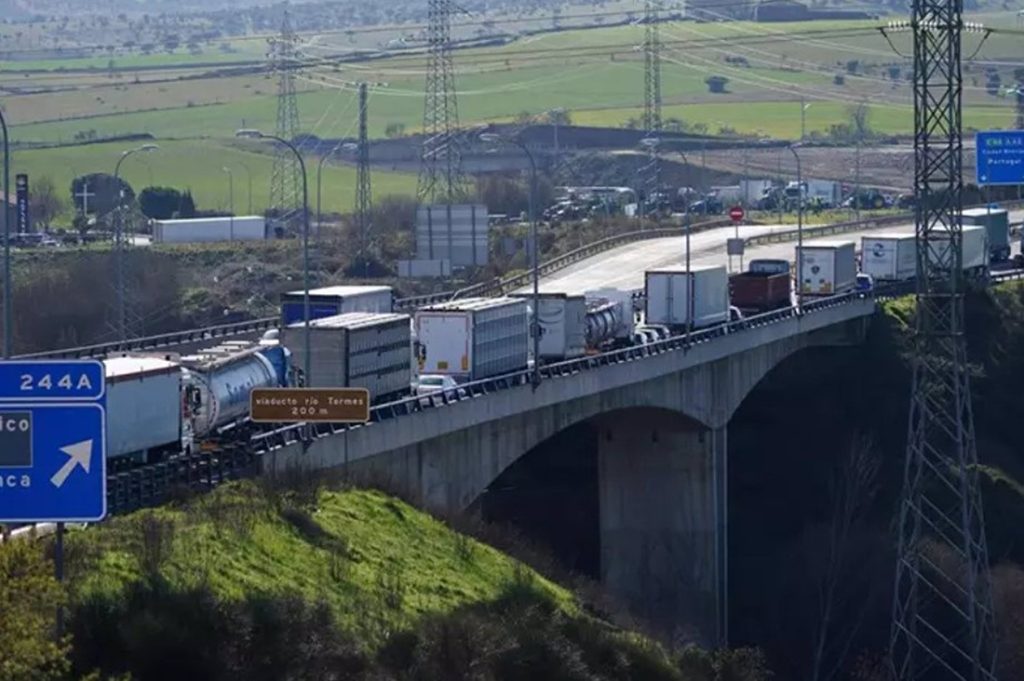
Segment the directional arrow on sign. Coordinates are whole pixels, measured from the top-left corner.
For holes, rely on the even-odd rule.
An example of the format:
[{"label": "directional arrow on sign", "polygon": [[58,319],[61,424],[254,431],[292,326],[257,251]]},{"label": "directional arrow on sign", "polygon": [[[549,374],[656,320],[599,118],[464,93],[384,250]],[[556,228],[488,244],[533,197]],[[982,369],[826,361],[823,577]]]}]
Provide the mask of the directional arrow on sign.
[{"label": "directional arrow on sign", "polygon": [[51,479],[52,484],[58,488],[61,488],[74,469],[79,466],[88,474],[90,469],[93,446],[93,440],[88,440],[66,446],[61,448],[61,451],[69,457],[68,461],[58,470]]}]

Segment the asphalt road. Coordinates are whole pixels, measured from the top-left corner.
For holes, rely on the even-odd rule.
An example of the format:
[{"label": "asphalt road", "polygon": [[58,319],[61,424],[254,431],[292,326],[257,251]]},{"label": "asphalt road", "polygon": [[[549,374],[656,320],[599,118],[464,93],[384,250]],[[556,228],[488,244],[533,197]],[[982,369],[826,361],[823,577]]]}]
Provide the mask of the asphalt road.
[{"label": "asphalt road", "polygon": [[[628,244],[585,260],[542,279],[540,287],[541,292],[580,294],[604,288],[616,288],[622,290],[641,290],[644,286],[644,273],[649,270],[685,267],[686,257],[685,237],[671,237]],[[732,271],[740,271],[739,257],[734,257],[731,265],[726,250],[726,241],[736,235],[732,226],[691,235],[691,262],[693,267],[717,265],[730,266]],[[795,241],[748,247],[743,261],[762,258],[795,260]],[[874,233],[913,233],[914,225],[909,223],[904,225],[892,225],[871,230],[865,230],[805,241],[809,244],[824,241],[854,241],[859,251],[862,236]],[[739,236],[747,238],[777,231],[794,230],[794,225],[740,226]],[[1011,223],[1020,223],[1024,216],[1024,211],[1012,211]],[[518,291],[525,293],[533,290],[528,285]],[[1014,243],[1014,253],[1019,252],[1019,243]]]}]

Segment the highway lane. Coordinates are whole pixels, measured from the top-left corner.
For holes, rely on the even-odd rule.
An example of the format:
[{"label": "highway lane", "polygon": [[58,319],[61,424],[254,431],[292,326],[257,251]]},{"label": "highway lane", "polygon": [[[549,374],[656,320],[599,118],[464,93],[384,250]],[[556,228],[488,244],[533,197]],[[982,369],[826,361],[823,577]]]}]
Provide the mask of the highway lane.
[{"label": "highway lane", "polygon": [[[560,292],[577,295],[604,288],[615,288],[623,290],[642,290],[644,286],[644,272],[648,270],[686,266],[685,237],[671,237],[628,244],[588,259],[542,279],[540,287],[541,292]],[[691,261],[693,266],[730,265],[726,251],[726,240],[734,236],[734,228],[728,227],[691,235]],[[744,262],[760,258],[795,260],[795,241],[747,247]],[[901,225],[891,225],[815,239],[806,239],[808,245],[817,241],[854,241],[859,249],[862,236],[880,233],[913,233],[914,225],[909,223]],[[740,226],[740,237],[748,238],[773,232],[794,230],[794,225]],[[1024,220],[1024,211],[1011,211],[1011,222],[1018,223]],[[733,258],[732,271],[739,271],[739,258]],[[518,290],[528,294],[533,289],[528,286]],[[1019,252],[1019,240],[1015,239],[1014,252]]]}]

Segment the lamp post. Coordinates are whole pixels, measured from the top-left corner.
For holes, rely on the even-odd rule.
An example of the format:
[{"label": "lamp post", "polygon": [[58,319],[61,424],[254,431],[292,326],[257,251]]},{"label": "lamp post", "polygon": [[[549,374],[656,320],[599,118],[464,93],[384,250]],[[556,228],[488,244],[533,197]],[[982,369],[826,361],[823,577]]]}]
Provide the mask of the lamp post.
[{"label": "lamp post", "polygon": [[252,175],[251,170],[247,164],[243,163],[238,163],[246,172],[248,184],[248,191],[247,196],[248,202],[247,213],[250,217],[253,215],[252,190]]},{"label": "lamp post", "polygon": [[[685,232],[685,266],[687,277],[691,277],[691,226],[689,194],[684,198],[684,211],[683,224]],[[686,334],[689,338],[692,324],[694,304],[694,293],[691,279],[688,283],[687,308],[687,319]],[[656,148],[662,141],[658,138],[643,138],[640,143],[643,147]],[[686,166],[690,166],[688,158],[683,150],[677,150]]]},{"label": "lamp post", "polygon": [[10,238],[10,160],[8,127],[2,111],[0,111],[0,125],[2,129],[4,141],[4,157],[3,164],[4,186],[4,293],[3,305],[4,309],[4,322],[3,355],[4,359],[10,359],[12,351],[13,328],[11,255]]},{"label": "lamp post", "polygon": [[803,210],[804,194],[802,182],[802,174],[801,161],[797,149],[802,145],[798,144],[793,144],[788,147],[796,160],[798,193],[798,235],[797,258],[797,280],[796,297],[798,310],[802,312],[802,290],[804,281],[803,276]]},{"label": "lamp post", "polygon": [[234,231],[233,227],[234,217],[233,179],[233,174],[231,169],[225,166],[221,170],[228,175],[229,181],[229,241],[233,242],[234,238]]},{"label": "lamp post", "polygon": [[265,139],[275,141],[285,146],[294,154],[298,161],[302,172],[303,184],[303,257],[304,301],[304,363],[303,370],[305,387],[310,387],[312,382],[311,377],[310,287],[310,261],[309,246],[310,226],[308,198],[308,180],[305,162],[299,150],[290,142],[276,135],[266,134],[254,129],[241,129],[236,132],[236,137],[252,139]]},{"label": "lamp post", "polygon": [[114,184],[117,195],[117,204],[115,208],[115,233],[117,304],[119,340],[123,342],[127,340],[128,333],[127,326],[127,320],[124,260],[123,205],[124,193],[120,184],[120,170],[123,162],[133,155],[140,152],[149,153],[159,150],[159,146],[155,144],[146,144],[123,152],[115,165],[114,176]]},{"label": "lamp post", "polygon": [[814,103],[806,103],[803,97],[800,101],[801,107],[801,127],[800,142],[805,141],[806,133],[806,112]]},{"label": "lamp post", "polygon": [[318,228],[318,234],[320,233],[322,220],[321,206],[322,184],[322,174],[324,166],[328,159],[340,150],[350,151],[357,150],[360,146],[355,143],[349,142],[347,143],[340,143],[334,146],[328,153],[321,156],[318,163],[317,174],[317,206],[316,211],[317,217],[316,221]]},{"label": "lamp post", "polygon": [[538,244],[538,225],[536,213],[536,206],[537,168],[534,156],[525,143],[517,138],[507,138],[494,133],[482,133],[479,137],[480,141],[489,144],[507,143],[520,148],[526,156],[530,164],[531,174],[528,205],[531,228],[531,249],[533,292],[533,317],[530,328],[533,350],[534,361],[531,377],[531,385],[535,391],[541,382],[540,369],[540,339],[541,331],[539,321],[539,267]]}]

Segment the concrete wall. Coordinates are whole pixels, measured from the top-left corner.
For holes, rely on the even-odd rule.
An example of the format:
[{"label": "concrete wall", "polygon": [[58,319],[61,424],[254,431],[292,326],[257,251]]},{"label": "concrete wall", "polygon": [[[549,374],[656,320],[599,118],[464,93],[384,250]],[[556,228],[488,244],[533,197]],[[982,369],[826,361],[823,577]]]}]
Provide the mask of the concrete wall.
[{"label": "concrete wall", "polygon": [[302,446],[295,444],[264,456],[264,473],[295,467],[320,470],[344,467],[347,474],[379,481],[419,498],[428,507],[452,513],[467,509],[510,465],[559,432],[589,419],[599,426],[598,458],[602,581],[639,615],[673,633],[679,640],[713,644],[726,642],[726,427],[733,413],[758,382],[777,364],[805,347],[861,342],[874,302],[865,300],[862,310],[859,303],[723,337],[694,347],[547,380],[535,392],[524,386],[358,428]]},{"label": "concrete wall", "polygon": [[672,635],[673,641],[717,645],[725,642],[725,471],[726,441],[724,428],[709,430],[672,412],[645,409],[620,412],[601,418],[598,445],[601,580],[608,590],[629,606],[633,613]]}]

